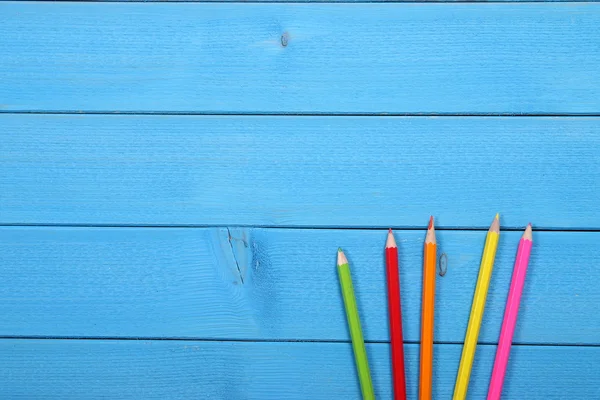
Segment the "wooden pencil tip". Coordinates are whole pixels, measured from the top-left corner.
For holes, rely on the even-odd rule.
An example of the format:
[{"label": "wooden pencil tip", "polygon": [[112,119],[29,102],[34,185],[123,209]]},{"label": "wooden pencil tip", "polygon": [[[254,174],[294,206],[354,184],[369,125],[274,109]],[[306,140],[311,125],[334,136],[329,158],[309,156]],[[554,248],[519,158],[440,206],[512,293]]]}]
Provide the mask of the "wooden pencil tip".
[{"label": "wooden pencil tip", "polygon": [[499,213],[497,213],[495,217],[495,219],[498,219],[499,221]]},{"label": "wooden pencil tip", "polygon": [[434,224],[434,219],[432,215],[430,218],[428,229],[427,231],[425,243],[431,243],[435,244],[436,242]]},{"label": "wooden pencil tip", "polygon": [[390,229],[388,233],[386,244],[385,248],[395,248],[397,247],[393,233],[391,229]]},{"label": "wooden pencil tip", "polygon": [[532,227],[531,223],[529,223],[526,228],[524,233],[523,234],[522,238],[526,240],[532,241]]},{"label": "wooden pencil tip", "polygon": [[338,248],[337,259],[337,265],[340,266],[348,263],[347,259],[341,248]]},{"label": "wooden pencil tip", "polygon": [[489,229],[489,232],[492,232],[499,233],[500,228],[499,219],[499,214],[496,214],[496,216],[493,221]]}]

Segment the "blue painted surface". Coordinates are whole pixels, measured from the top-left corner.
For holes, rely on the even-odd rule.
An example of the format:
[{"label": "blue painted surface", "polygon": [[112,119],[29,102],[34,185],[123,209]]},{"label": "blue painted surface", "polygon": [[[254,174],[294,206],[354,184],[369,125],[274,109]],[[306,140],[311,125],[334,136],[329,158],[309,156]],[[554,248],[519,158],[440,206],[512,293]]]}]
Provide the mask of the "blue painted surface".
[{"label": "blue painted surface", "polygon": [[57,224],[162,225],[340,227],[424,227],[430,214],[435,214],[438,227],[474,227],[487,229],[495,212],[501,212],[503,227],[522,228],[531,220],[538,229],[600,229],[600,162],[600,119],[595,117],[575,118],[390,117],[188,116],[46,115],[0,114],[1,161],[5,172],[0,187],[4,202],[0,215],[0,223]]},{"label": "blue painted surface", "polygon": [[[386,235],[385,230],[353,230],[185,228],[91,228],[9,227],[0,229],[0,262],[5,265],[0,290],[0,335],[80,337],[151,337],[248,340],[349,340],[335,268],[330,259],[339,245],[345,248],[349,258],[363,317],[365,338],[371,341],[388,341],[382,243]],[[596,251],[600,232],[536,232],[536,250],[533,254],[515,339],[519,344],[597,344],[600,319],[596,309],[600,299],[595,283],[600,280],[600,256]],[[438,231],[439,251],[448,254],[447,274],[437,282],[436,340],[443,342],[461,342],[465,331],[485,236],[483,231]],[[422,243],[425,231],[396,231],[400,252],[404,327],[404,338],[412,343],[419,340]],[[480,340],[486,343],[496,343],[502,318],[519,232],[502,232]]]},{"label": "blue painted surface", "polygon": [[[175,341],[33,340],[0,340],[0,355],[5,361],[0,364],[0,378],[4,383],[0,389],[2,398],[45,399],[49,395],[69,399],[89,398],[156,399],[172,398],[209,399],[319,399],[359,399],[360,391],[355,375],[350,343],[269,343]],[[598,398],[597,363],[600,352],[599,348],[527,346],[514,346],[503,399],[533,399]],[[459,364],[461,345],[434,345],[434,397],[442,399],[451,398],[456,372],[445,367]],[[377,399],[391,400],[390,386],[389,344],[367,344]],[[485,398],[495,347],[480,345],[474,365],[470,398]],[[407,382],[409,398],[417,398],[418,345],[406,345]]]},{"label": "blue painted surface", "polygon": [[416,399],[423,228],[430,214],[437,216],[439,249],[448,256],[448,274],[437,279],[434,384],[435,399],[451,397],[487,225],[499,211],[503,229],[470,386],[469,400],[485,397],[520,229],[530,220],[535,225],[534,246],[503,399],[600,399],[599,247],[600,213],[600,51],[600,7],[594,3],[460,4],[347,3],[331,4],[157,3],[62,3],[0,2],[0,360],[0,399],[358,399],[359,393],[335,270],[335,250],[342,245],[350,258],[378,399],[391,399],[383,255],[386,226],[395,226],[400,255],[409,398]]},{"label": "blue painted surface", "polygon": [[[582,114],[597,113],[600,106],[600,56],[596,45],[600,39],[600,3],[409,4],[242,4],[86,3],[0,3],[0,69],[2,109],[7,111],[184,112],[223,113],[436,113]],[[284,33],[290,38],[286,47],[280,43]]]}]

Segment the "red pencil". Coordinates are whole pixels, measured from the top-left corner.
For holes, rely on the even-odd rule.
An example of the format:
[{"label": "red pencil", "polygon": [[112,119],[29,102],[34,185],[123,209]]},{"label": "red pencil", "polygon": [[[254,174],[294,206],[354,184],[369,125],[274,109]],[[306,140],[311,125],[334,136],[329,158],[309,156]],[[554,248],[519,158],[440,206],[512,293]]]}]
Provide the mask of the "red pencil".
[{"label": "red pencil", "polygon": [[398,252],[396,243],[391,228],[388,234],[385,250],[387,267],[388,297],[388,305],[391,346],[392,369],[394,400],[406,400],[406,389],[404,360],[401,307],[399,275],[398,268]]}]

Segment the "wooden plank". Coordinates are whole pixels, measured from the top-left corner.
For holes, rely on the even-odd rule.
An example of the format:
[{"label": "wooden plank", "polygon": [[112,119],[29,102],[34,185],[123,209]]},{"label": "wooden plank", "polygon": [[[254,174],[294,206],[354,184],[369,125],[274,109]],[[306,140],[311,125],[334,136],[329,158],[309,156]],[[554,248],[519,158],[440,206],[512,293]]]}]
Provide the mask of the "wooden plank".
[{"label": "wooden plank", "polygon": [[[341,245],[349,256],[366,339],[372,341],[388,341],[383,253],[386,231],[275,229],[106,228],[13,228],[0,229],[0,264],[3,268],[0,292],[0,336],[123,337],[211,338],[249,340],[349,340],[335,266],[335,250]],[[597,309],[600,299],[596,284],[600,279],[598,244],[600,233],[535,232],[535,242],[515,338],[518,343],[569,343],[599,344],[600,318]],[[470,231],[438,231],[439,252],[448,256],[447,275],[437,278],[436,341],[462,343],[486,232]],[[419,341],[422,246],[425,231],[398,231],[397,236],[400,252],[404,330],[405,340]],[[497,342],[520,232],[502,232],[480,337],[481,342]]]},{"label": "wooden plank", "polygon": [[488,228],[491,214],[502,213],[504,227],[521,227],[531,220],[537,228],[570,229],[600,229],[600,163],[600,126],[598,118],[362,117],[287,117],[6,115],[0,115],[0,201],[0,224],[228,225],[352,227],[424,227],[430,214],[435,214],[438,226]]},{"label": "wooden plank", "polygon": [[4,2],[0,4],[0,97],[3,111],[258,113],[419,113],[598,114],[600,110],[600,54],[595,46],[600,40],[600,5],[592,3],[464,4],[204,4],[54,2],[50,3]]},{"label": "wooden plank", "polygon": [[[0,378],[3,382],[0,392],[3,398],[46,399],[50,393],[55,398],[183,399],[323,399],[360,399],[360,393],[354,370],[350,344],[343,343],[268,343],[234,342],[44,340],[0,340]],[[589,399],[598,397],[600,348],[517,346],[512,351],[503,399]],[[457,345],[436,345],[434,351],[434,398],[451,398],[461,347]],[[371,344],[367,345],[377,399],[391,399],[391,389],[388,344]],[[479,346],[469,389],[470,398],[485,398],[496,346]],[[408,345],[406,349],[408,399],[417,399],[418,345]]]}]

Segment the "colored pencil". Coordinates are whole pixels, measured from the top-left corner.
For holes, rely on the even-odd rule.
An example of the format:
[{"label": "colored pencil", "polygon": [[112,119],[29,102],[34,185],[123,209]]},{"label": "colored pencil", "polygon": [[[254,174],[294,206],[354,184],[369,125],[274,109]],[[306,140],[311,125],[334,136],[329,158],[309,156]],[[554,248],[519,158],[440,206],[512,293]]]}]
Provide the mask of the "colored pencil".
[{"label": "colored pencil", "polygon": [[422,300],[421,338],[420,355],[420,377],[419,400],[430,400],[432,396],[433,337],[434,329],[434,311],[435,289],[436,267],[436,241],[433,217],[430,217],[424,248],[424,266],[423,277]]},{"label": "colored pencil", "polygon": [[530,223],[526,229],[519,243],[510,287],[495,360],[490,383],[487,400],[500,400],[507,365],[519,308],[521,296],[524,284],[532,246],[532,228]]},{"label": "colored pencil", "polygon": [[402,319],[399,276],[398,265],[398,250],[391,228],[388,233],[385,249],[386,258],[388,291],[388,303],[389,323],[391,346],[393,392],[395,400],[406,400],[406,390],[402,325]]},{"label": "colored pencil", "polygon": [[472,366],[474,358],[488,290],[493,269],[495,257],[499,239],[499,214],[496,215],[488,231],[482,257],[468,324],[454,392],[453,400],[463,400],[466,398]]},{"label": "colored pencil", "polygon": [[373,400],[375,399],[366,350],[362,333],[358,311],[348,262],[342,250],[338,249],[337,261],[338,273],[344,302],[346,314],[352,342],[353,351],[361,389],[363,400]]}]

